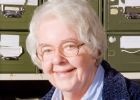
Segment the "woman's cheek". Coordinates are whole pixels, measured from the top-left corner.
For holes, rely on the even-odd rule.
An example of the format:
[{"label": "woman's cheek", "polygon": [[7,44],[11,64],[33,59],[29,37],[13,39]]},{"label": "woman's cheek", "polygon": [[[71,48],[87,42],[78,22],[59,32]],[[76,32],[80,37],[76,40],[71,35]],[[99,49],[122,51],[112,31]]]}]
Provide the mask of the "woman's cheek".
[{"label": "woman's cheek", "polygon": [[85,69],[91,62],[91,58],[90,58],[86,56],[81,57],[83,56],[79,57],[81,56],[79,56],[74,59],[69,60],[69,63],[73,66],[79,69]]},{"label": "woman's cheek", "polygon": [[44,62],[43,60],[42,65],[42,69],[44,74],[46,74],[52,72],[52,64],[48,62]]},{"label": "woman's cheek", "polygon": [[86,69],[87,64],[84,63],[84,59],[83,58],[79,58],[77,59],[73,59],[69,60],[70,65],[76,68],[76,75],[78,79],[78,80],[82,80],[82,76],[84,73]]}]

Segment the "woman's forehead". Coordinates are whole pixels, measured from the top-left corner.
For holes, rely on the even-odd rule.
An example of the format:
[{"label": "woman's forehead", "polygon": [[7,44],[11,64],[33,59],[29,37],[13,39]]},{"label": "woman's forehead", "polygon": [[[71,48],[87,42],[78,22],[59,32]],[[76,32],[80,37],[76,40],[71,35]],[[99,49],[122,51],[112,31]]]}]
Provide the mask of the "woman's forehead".
[{"label": "woman's forehead", "polygon": [[43,43],[44,42],[53,42],[55,41],[56,43],[61,41],[62,43],[62,41],[71,40],[79,40],[76,32],[70,27],[62,21],[58,19],[53,19],[51,20],[42,22],[39,27],[39,29],[37,33],[37,37],[38,41]]}]

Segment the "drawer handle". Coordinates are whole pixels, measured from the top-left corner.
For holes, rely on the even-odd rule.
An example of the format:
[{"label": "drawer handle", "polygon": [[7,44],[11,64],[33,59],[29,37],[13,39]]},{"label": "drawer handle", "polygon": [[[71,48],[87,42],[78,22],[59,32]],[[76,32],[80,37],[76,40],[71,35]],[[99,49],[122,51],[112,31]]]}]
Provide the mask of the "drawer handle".
[{"label": "drawer handle", "polygon": [[129,53],[130,54],[134,54],[140,52],[140,50],[132,51],[125,50],[121,50],[121,52]]}]

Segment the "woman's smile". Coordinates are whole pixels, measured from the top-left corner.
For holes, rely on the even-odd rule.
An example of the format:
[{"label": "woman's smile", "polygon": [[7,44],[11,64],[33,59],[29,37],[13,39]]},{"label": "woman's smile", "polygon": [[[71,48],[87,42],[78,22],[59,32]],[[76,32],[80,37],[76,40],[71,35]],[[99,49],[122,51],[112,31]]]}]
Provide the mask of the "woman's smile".
[{"label": "woman's smile", "polygon": [[69,68],[71,69],[61,70],[57,70],[53,72],[56,76],[56,77],[63,78],[68,78],[73,76],[76,70],[76,68]]}]

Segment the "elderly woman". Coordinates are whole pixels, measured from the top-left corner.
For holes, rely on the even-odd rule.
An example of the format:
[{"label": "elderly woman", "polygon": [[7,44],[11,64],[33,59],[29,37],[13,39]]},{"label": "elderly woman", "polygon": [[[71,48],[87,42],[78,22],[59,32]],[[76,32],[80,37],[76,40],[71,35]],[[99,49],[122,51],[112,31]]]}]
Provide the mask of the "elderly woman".
[{"label": "elderly woman", "polygon": [[48,79],[53,86],[51,90],[41,99],[44,100],[131,100],[140,100],[140,86],[133,82],[128,79],[124,78],[121,74],[112,68],[110,66],[107,62],[102,59],[106,49],[107,48],[106,35],[103,30],[102,26],[94,10],[90,6],[86,0],[49,0],[38,8],[35,12],[30,25],[30,33],[27,38],[27,49],[35,65],[42,69],[45,74],[47,75]]}]

